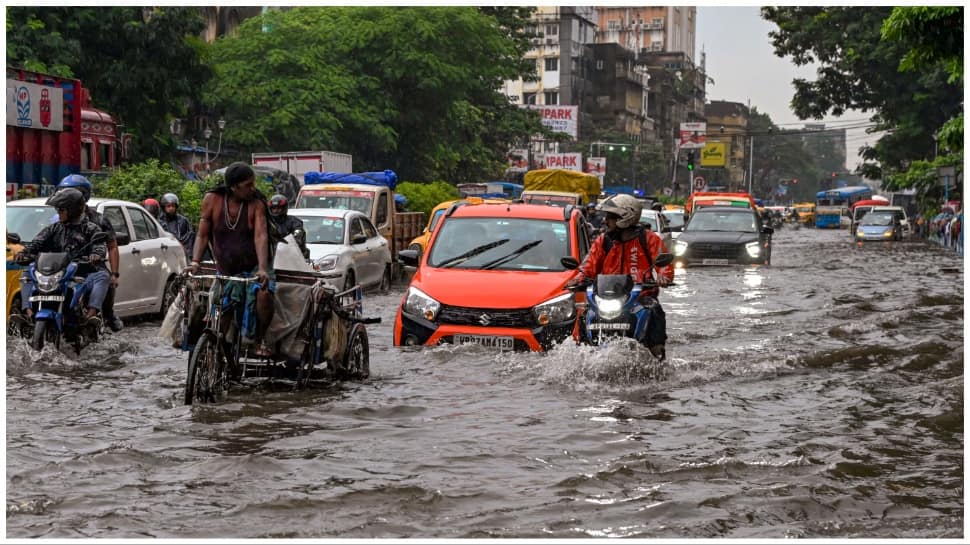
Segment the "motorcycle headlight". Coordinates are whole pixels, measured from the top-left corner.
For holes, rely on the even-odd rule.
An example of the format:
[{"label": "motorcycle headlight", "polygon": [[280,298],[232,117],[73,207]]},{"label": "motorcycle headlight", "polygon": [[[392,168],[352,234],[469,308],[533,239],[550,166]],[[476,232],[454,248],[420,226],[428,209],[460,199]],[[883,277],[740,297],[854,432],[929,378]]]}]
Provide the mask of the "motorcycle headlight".
[{"label": "motorcycle headlight", "polygon": [[761,247],[759,241],[755,241],[745,245],[745,249],[750,257],[755,258],[759,257],[761,253]]},{"label": "motorcycle headlight", "polygon": [[533,307],[532,311],[538,324],[543,326],[552,323],[556,323],[566,321],[574,316],[575,311],[574,294],[568,293],[554,298]]},{"label": "motorcycle headlight", "polygon": [[676,240],[674,243],[674,256],[681,256],[685,254],[688,246],[688,244],[686,241]]},{"label": "motorcycle headlight", "polygon": [[622,299],[606,298],[597,298],[596,303],[599,313],[604,319],[613,319],[619,316],[622,311],[624,300]]},{"label": "motorcycle headlight", "polygon": [[420,316],[429,321],[434,321],[441,307],[440,303],[435,300],[417,288],[409,287],[402,310],[409,314]]},{"label": "motorcycle headlight", "polygon": [[314,262],[314,266],[316,270],[321,271],[334,269],[336,267],[338,260],[338,256],[326,256],[319,259]]},{"label": "motorcycle headlight", "polygon": [[54,291],[63,277],[64,271],[60,271],[52,275],[44,275],[40,273],[35,273],[37,287],[40,291],[47,292]]}]

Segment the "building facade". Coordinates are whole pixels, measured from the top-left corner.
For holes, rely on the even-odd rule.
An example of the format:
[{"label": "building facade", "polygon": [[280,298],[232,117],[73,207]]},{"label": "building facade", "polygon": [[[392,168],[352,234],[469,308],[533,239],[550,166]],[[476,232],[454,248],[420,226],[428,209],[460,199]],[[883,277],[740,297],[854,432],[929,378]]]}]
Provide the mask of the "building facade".
[{"label": "building facade", "polygon": [[705,108],[705,113],[707,121],[707,141],[724,143],[726,147],[726,164],[724,169],[712,169],[714,175],[708,181],[710,185],[726,185],[729,191],[746,190],[747,186],[745,178],[748,166],[748,139],[747,134],[749,122],[749,108],[742,103],[725,101],[710,101]]},{"label": "building facade", "polygon": [[681,52],[685,54],[687,61],[693,63],[696,47],[696,6],[632,6],[628,7],[596,7],[597,43],[616,43],[639,54],[643,52]]}]

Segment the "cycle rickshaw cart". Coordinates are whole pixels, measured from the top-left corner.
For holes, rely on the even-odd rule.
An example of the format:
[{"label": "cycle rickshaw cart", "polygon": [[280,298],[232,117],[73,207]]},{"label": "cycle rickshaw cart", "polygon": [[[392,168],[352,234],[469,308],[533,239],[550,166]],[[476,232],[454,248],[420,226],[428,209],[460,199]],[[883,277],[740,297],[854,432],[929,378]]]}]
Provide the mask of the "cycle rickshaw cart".
[{"label": "cycle rickshaw cart", "polygon": [[242,331],[255,316],[254,306],[247,308],[244,290],[260,289],[254,278],[235,277],[218,274],[211,263],[203,263],[197,274],[181,276],[181,349],[189,353],[184,395],[185,403],[221,401],[233,383],[241,383],[256,379],[281,379],[294,381],[297,388],[306,387],[311,380],[357,380],[369,377],[369,343],[365,324],[380,323],[381,318],[363,318],[362,313],[362,291],[359,285],[340,292],[312,272],[276,270],[276,292],[274,296],[274,317],[265,335],[264,345],[271,348],[273,356],[256,356],[256,344],[246,342]]}]

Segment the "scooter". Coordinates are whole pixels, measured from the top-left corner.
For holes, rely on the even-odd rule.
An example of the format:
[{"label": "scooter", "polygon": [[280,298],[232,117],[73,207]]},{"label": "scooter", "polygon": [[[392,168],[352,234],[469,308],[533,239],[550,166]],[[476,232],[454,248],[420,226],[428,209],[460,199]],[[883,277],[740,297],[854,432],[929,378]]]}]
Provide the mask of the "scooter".
[{"label": "scooter", "polygon": [[[615,338],[630,338],[646,346],[645,336],[651,315],[650,303],[641,298],[641,294],[658,286],[654,281],[635,283],[629,275],[601,275],[596,276],[595,282],[588,281],[569,288],[573,292],[585,290],[586,303],[577,303],[577,328],[575,332],[579,342],[596,346]],[[671,263],[674,255],[667,253],[658,254],[655,266],[663,267]]]},{"label": "scooter", "polygon": [[[83,319],[87,299],[90,291],[83,277],[75,276],[80,265],[88,264],[87,259],[69,260],[67,252],[45,252],[38,255],[36,259],[23,274],[25,279],[35,286],[30,298],[33,320],[19,314],[21,336],[31,338],[31,347],[35,350],[41,350],[46,343],[53,343],[59,350],[62,339],[72,344],[78,355],[82,348],[99,339],[101,331],[88,326]],[[82,250],[94,244],[106,241],[108,234],[101,232],[94,235],[91,240]]]}]

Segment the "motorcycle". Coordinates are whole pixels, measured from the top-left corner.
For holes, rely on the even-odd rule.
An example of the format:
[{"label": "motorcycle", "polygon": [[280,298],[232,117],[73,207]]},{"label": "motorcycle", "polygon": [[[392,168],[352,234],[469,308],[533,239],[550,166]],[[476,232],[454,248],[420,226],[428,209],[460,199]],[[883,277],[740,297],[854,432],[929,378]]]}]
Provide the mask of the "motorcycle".
[{"label": "motorcycle", "polygon": [[[596,276],[595,282],[589,280],[568,288],[574,292],[586,290],[586,303],[577,303],[577,334],[579,342],[595,346],[614,338],[630,338],[646,346],[645,336],[651,315],[650,305],[641,298],[642,294],[657,287],[656,282],[635,283],[629,275],[601,275]],[[674,255],[667,253],[658,254],[655,266],[666,266],[672,262]]]},{"label": "motorcycle", "polygon": [[[47,342],[59,349],[62,340],[72,344],[78,355],[82,348],[98,340],[102,332],[89,326],[83,318],[89,293],[84,277],[75,276],[80,266],[88,263],[86,257],[70,261],[66,252],[45,252],[38,255],[36,259],[23,274],[25,279],[35,286],[30,299],[33,316],[32,320],[21,314],[10,317],[20,322],[20,333],[22,337],[31,339],[31,347],[35,350],[41,350]],[[102,232],[94,235],[91,240],[82,250],[94,244],[107,241],[107,234]]]}]

